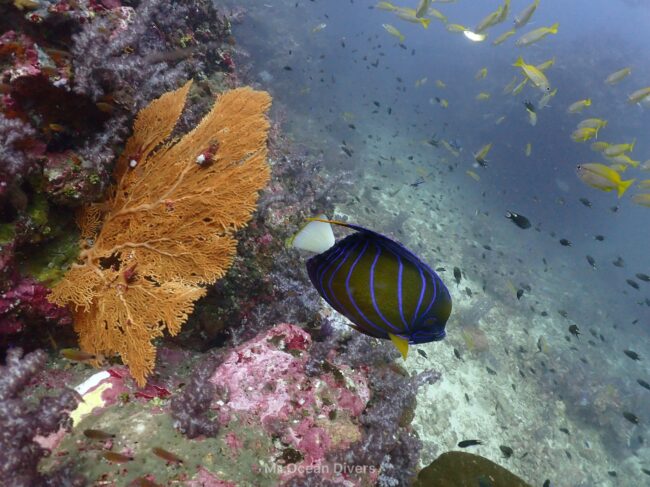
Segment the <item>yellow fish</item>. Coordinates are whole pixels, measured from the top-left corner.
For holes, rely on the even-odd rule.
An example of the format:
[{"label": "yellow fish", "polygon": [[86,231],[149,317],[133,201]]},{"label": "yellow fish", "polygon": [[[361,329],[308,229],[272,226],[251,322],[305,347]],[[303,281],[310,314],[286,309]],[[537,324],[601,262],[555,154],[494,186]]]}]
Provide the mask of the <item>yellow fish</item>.
[{"label": "yellow fish", "polygon": [[411,9],[404,8],[400,8],[396,13],[397,16],[402,19],[412,23],[416,23],[422,25],[427,30],[432,19],[426,18],[420,18],[416,16],[415,10]]},{"label": "yellow fish", "polygon": [[418,6],[416,10],[416,17],[418,18],[422,18],[426,14],[431,2],[431,0],[420,0]]},{"label": "yellow fish", "polygon": [[515,34],[515,29],[511,29],[511,30],[505,32],[496,38],[492,43],[494,46],[499,45],[506,41],[509,38]]},{"label": "yellow fish", "polygon": [[584,142],[591,139],[596,137],[598,130],[594,128],[587,127],[583,128],[578,128],[572,133],[571,137],[574,142]]},{"label": "yellow fish", "polygon": [[487,67],[483,67],[476,73],[475,78],[477,80],[483,79],[487,77],[488,71]]},{"label": "yellow fish", "polygon": [[478,174],[471,170],[467,170],[466,173],[468,175],[474,179],[474,180],[478,181],[480,180],[480,176]]},{"label": "yellow fish", "polygon": [[537,115],[534,110],[529,109],[531,108],[526,107],[527,115],[528,113],[529,122],[531,126],[535,126],[537,122]]},{"label": "yellow fish", "polygon": [[614,164],[622,164],[631,166],[636,168],[640,165],[640,161],[633,160],[626,154],[619,154],[619,155],[608,157],[609,161]]},{"label": "yellow fish", "polygon": [[555,57],[552,58],[536,66],[539,70],[543,72],[544,71],[551,67],[555,64]]},{"label": "yellow fish", "polygon": [[327,25],[326,23],[323,23],[319,24],[312,29],[312,33],[316,33],[320,31],[321,31],[327,27]]},{"label": "yellow fish", "polygon": [[620,155],[626,152],[632,152],[635,145],[636,139],[634,139],[632,143],[622,144],[611,144],[603,150],[604,154],[608,157],[612,157]]},{"label": "yellow fish", "polygon": [[547,107],[551,100],[556,94],[557,92],[557,87],[550,92],[544,93],[540,99],[538,103],[538,109],[542,109],[546,107]]},{"label": "yellow fish", "polygon": [[534,0],[533,4],[530,5],[523,10],[520,15],[515,17],[514,23],[516,30],[526,25],[532,16],[536,9],[539,4],[539,0]]},{"label": "yellow fish", "polygon": [[580,113],[585,107],[589,107],[592,103],[591,99],[587,98],[588,99],[579,100],[573,103],[568,107],[567,111],[570,113]]},{"label": "yellow fish", "polygon": [[625,193],[630,186],[634,183],[635,179],[624,181],[620,179],[620,174],[604,164],[596,163],[579,164],[575,170],[579,178],[586,184],[597,189],[607,192],[616,190],[619,198]]},{"label": "yellow fish", "polygon": [[509,83],[503,88],[502,92],[503,94],[507,94],[512,93],[516,84],[517,84],[518,77],[515,75]]},{"label": "yellow fish", "polygon": [[390,24],[382,24],[382,26],[389,34],[394,36],[398,38],[401,44],[404,42],[405,36],[396,28]]},{"label": "yellow fish", "polygon": [[642,193],[636,195],[632,197],[632,201],[637,204],[642,206],[649,207],[650,207],[650,193]]},{"label": "yellow fish", "polygon": [[419,87],[425,84],[426,83],[428,78],[426,77],[425,77],[415,81],[415,87]]},{"label": "yellow fish", "polygon": [[650,98],[650,87],[646,87],[636,91],[628,96],[628,102],[634,104],[638,103],[645,100],[646,98]]},{"label": "yellow fish", "polygon": [[470,29],[466,28],[468,27],[458,24],[448,24],[446,28],[449,32],[457,32],[462,33]]},{"label": "yellow fish", "polygon": [[375,7],[382,10],[392,11],[396,11],[400,8],[386,1],[380,1]]},{"label": "yellow fish", "polygon": [[532,152],[532,147],[531,143],[527,143],[525,150],[525,155],[529,158]]},{"label": "yellow fish", "polygon": [[605,80],[604,82],[609,85],[613,85],[618,83],[627,77],[631,74],[631,67],[627,67],[610,74]]},{"label": "yellow fish", "polygon": [[446,24],[448,20],[446,16],[436,9],[432,7],[428,9],[428,15],[432,16],[444,23]]},{"label": "yellow fish", "polygon": [[492,26],[496,25],[498,23],[503,11],[503,7],[499,7],[496,11],[489,14],[481,20],[473,32],[477,33],[481,33],[485,30]]},{"label": "yellow fish", "polygon": [[495,122],[496,125],[500,125],[506,118],[506,116],[502,116],[498,118]]},{"label": "yellow fish", "polygon": [[512,94],[514,96],[518,95],[523,89],[528,82],[530,80],[526,77],[524,77],[524,79],[513,89]]},{"label": "yellow fish", "polygon": [[595,142],[590,145],[591,149],[597,152],[603,152],[610,144],[606,142],[598,141],[600,142]]},{"label": "yellow fish", "polygon": [[476,96],[476,100],[480,101],[484,101],[490,99],[490,94],[485,92],[481,92]]},{"label": "yellow fish", "polygon": [[487,143],[489,144],[484,145],[478,152],[474,154],[474,157],[478,164],[484,167],[487,166],[487,162],[486,158],[493,144],[491,143]]},{"label": "yellow fish", "polygon": [[609,123],[605,120],[597,118],[589,118],[581,121],[577,126],[577,128],[586,128],[584,127],[594,128],[598,130],[605,127]]},{"label": "yellow fish", "polygon": [[644,190],[650,190],[650,179],[640,181],[637,185],[637,189]]},{"label": "yellow fish", "polygon": [[439,88],[446,88],[446,84],[441,80],[440,81],[439,79],[435,81],[436,86]]},{"label": "yellow fish", "polygon": [[445,149],[449,151],[450,153],[456,157],[457,157],[461,154],[451,146],[446,140],[442,140],[441,143]]},{"label": "yellow fish", "polygon": [[532,44],[539,41],[545,37],[550,34],[557,34],[559,25],[557,22],[549,27],[541,27],[527,33],[521,36],[514,44],[519,47],[524,47]]},{"label": "yellow fish", "polygon": [[528,79],[539,89],[546,92],[550,91],[550,86],[547,76],[535,66],[526,63],[520,55],[517,60],[512,66],[520,67],[523,72]]}]

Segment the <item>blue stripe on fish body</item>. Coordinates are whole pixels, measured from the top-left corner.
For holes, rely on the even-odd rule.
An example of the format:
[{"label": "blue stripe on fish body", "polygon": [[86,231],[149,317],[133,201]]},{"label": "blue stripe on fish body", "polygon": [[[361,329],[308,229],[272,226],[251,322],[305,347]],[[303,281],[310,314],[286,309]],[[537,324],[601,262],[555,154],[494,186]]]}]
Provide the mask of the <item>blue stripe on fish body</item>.
[{"label": "blue stripe on fish body", "polygon": [[350,320],[358,331],[379,338],[389,338],[388,332],[406,338],[411,343],[421,343],[443,339],[445,335],[444,327],[451,311],[451,300],[448,290],[437,274],[404,246],[380,234],[356,225],[345,224],[357,232],[339,241],[330,249],[309,259],[307,265],[309,276],[319,293],[331,306]]}]

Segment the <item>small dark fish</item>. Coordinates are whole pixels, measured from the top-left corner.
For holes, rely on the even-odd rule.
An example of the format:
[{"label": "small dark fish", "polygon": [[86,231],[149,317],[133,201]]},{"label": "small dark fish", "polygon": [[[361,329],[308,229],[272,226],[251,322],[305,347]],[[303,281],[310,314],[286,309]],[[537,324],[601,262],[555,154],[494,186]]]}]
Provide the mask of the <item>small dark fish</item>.
[{"label": "small dark fish", "polygon": [[649,475],[650,477],[650,470],[645,468],[641,468],[641,471],[647,475]]},{"label": "small dark fish", "polygon": [[507,211],[504,216],[509,219],[517,226],[522,229],[527,229],[531,227],[530,220],[524,216],[511,211]]},{"label": "small dark fish", "polygon": [[590,208],[592,207],[592,203],[586,198],[582,197],[584,198],[580,198],[579,201],[585,206]]},{"label": "small dark fish", "polygon": [[353,151],[345,146],[341,146],[341,150],[349,157],[352,157]]},{"label": "small dark fish", "polygon": [[527,110],[532,111],[530,112],[535,113],[535,108],[533,103],[529,101],[525,101],[524,104]]},{"label": "small dark fish", "polygon": [[645,381],[641,379],[637,379],[637,383],[640,385],[644,388],[648,390],[650,390],[650,384]]},{"label": "small dark fish", "polygon": [[491,375],[495,375],[496,377],[497,373],[494,369],[489,368],[491,367],[486,366],[486,371]]},{"label": "small dark fish", "polygon": [[134,487],[159,487],[159,485],[145,477],[139,477],[135,479],[134,480],[130,485]]},{"label": "small dark fish", "polygon": [[471,289],[468,287],[465,288],[465,294],[466,292],[467,296],[471,298],[473,294],[472,293]]},{"label": "small dark fish", "polygon": [[637,273],[636,275],[635,273],[635,277],[642,281],[646,282],[650,282],[650,276],[646,275],[648,274],[641,273]]},{"label": "small dark fish", "polygon": [[558,310],[558,312],[562,317],[567,318],[568,316],[568,312],[564,310]]},{"label": "small dark fish", "polygon": [[283,69],[286,71],[292,71],[292,67],[287,65],[288,66],[284,66]]},{"label": "small dark fish", "polygon": [[624,261],[622,257],[618,256],[616,260],[614,262],[613,260],[613,265],[618,267],[623,268],[625,265]]},{"label": "small dark fish", "polygon": [[574,324],[569,327],[569,332],[573,335],[577,337],[579,337],[580,334],[579,329],[577,325]]},{"label": "small dark fish", "polygon": [[522,289],[518,289],[516,295],[518,300],[522,299],[521,298],[524,294],[524,290]]},{"label": "small dark fish", "polygon": [[454,267],[453,273],[455,281],[456,281],[457,285],[459,285],[461,281],[462,278],[462,274],[460,268],[456,267]]},{"label": "small dark fish", "polygon": [[592,256],[588,255],[587,254],[586,259],[591,267],[595,269],[596,269],[596,264],[595,260]]},{"label": "small dark fish", "polygon": [[454,354],[456,357],[458,359],[462,361],[463,360],[461,354],[458,349],[454,348]]},{"label": "small dark fish", "polygon": [[636,352],[629,350],[624,350],[624,352],[627,356],[636,361],[640,361],[640,356]]},{"label": "small dark fish", "polygon": [[110,451],[104,451],[102,455],[105,459],[113,463],[125,463],[133,460],[133,457]]},{"label": "small dark fish", "polygon": [[639,419],[635,414],[628,412],[623,412],[623,415],[625,419],[634,424],[638,424],[639,423]]},{"label": "small dark fish", "polygon": [[356,130],[356,126],[353,124],[348,124],[348,127],[351,129]]},{"label": "small dark fish", "polygon": [[559,430],[567,435],[570,435],[570,433],[568,429],[563,427],[561,428],[559,428]]},{"label": "small dark fish", "polygon": [[152,450],[155,455],[171,463],[183,463],[182,459],[173,453],[166,450],[155,446]]},{"label": "small dark fish", "polygon": [[595,238],[595,240],[600,241],[604,241],[605,237],[602,235],[597,235],[593,238]]},{"label": "small dark fish", "polygon": [[546,479],[543,484],[543,487],[551,487],[550,479]]},{"label": "small dark fish", "polygon": [[499,447],[505,458],[510,458],[513,454],[513,449],[509,447],[504,445],[500,445]]},{"label": "small dark fish", "polygon": [[640,289],[639,284],[635,281],[631,279],[626,279],[626,283],[630,286],[637,290],[639,290]]},{"label": "small dark fish", "polygon": [[376,107],[380,107],[380,102],[376,101],[373,101],[373,103]]},{"label": "small dark fish", "polygon": [[559,240],[559,243],[563,246],[569,247],[573,245],[572,244],[569,240],[562,238],[564,239]]},{"label": "small dark fish", "polygon": [[457,446],[461,448],[464,448],[472,446],[480,445],[483,443],[479,440],[464,440],[460,442],[459,442]]},{"label": "small dark fish", "polygon": [[612,470],[607,472],[610,477],[617,477],[617,472]]},{"label": "small dark fish", "polygon": [[115,438],[115,434],[108,433],[101,430],[93,429],[87,429],[83,431],[84,436],[91,439],[98,440],[107,440],[113,438]]},{"label": "small dark fish", "polygon": [[82,351],[77,349],[67,348],[60,351],[61,355],[65,358],[71,361],[80,362],[87,362],[96,359],[96,356],[87,352]]},{"label": "small dark fish", "polygon": [[417,353],[420,355],[425,358],[429,358],[428,357],[425,351],[420,349],[419,350],[418,348]]}]

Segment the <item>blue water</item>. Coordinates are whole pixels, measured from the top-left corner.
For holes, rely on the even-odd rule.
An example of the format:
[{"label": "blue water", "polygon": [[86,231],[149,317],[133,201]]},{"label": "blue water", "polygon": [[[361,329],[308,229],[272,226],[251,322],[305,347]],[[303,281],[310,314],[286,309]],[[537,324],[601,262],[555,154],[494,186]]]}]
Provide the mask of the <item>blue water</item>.
[{"label": "blue water", "polygon": [[[650,395],[636,380],[650,381],[650,284],[633,277],[637,273],[650,274],[650,209],[633,204],[634,187],[622,198],[585,186],[574,173],[577,163],[603,162],[603,157],[569,137],[579,121],[594,116],[609,120],[597,139],[614,143],[637,141],[631,157],[642,163],[650,159],[650,110],[626,103],[629,94],[650,84],[650,3],[642,1],[583,1],[542,0],[530,23],[499,47],[490,42],[512,26],[513,18],[531,2],[513,0],[507,21],[490,29],[487,41],[473,44],[461,34],[448,32],[434,17],[428,30],[400,19],[390,12],[371,8],[375,2],[355,0],[280,0],[231,2],[248,10],[242,22],[234,27],[243,61],[252,65],[243,80],[273,93],[275,114],[295,143],[323,156],[323,172],[333,177],[347,170],[352,184],[339,198],[337,210],[355,222],[390,234],[418,251],[435,266],[446,266],[445,280],[452,284],[451,269],[456,265],[464,271],[466,281],[453,289],[458,313],[450,319],[448,343],[427,349],[433,367],[462,367],[448,357],[451,346],[463,347],[459,331],[467,320],[479,321],[491,344],[488,354],[468,353],[467,358],[476,365],[502,363],[503,373],[486,383],[480,375],[474,378],[475,387],[510,387],[523,363],[540,370],[535,341],[544,335],[551,350],[540,352],[558,371],[525,375],[530,396],[515,396],[529,414],[509,423],[508,441],[527,446],[533,454],[521,461],[509,460],[507,466],[536,486],[553,477],[554,485],[650,485],[650,478],[639,469],[650,469],[650,449],[647,445]],[[529,85],[517,96],[501,92],[519,70],[511,65],[520,54],[532,65],[555,57],[555,65],[546,71],[552,88],[559,88],[549,107],[538,111],[538,125],[529,126],[523,102],[538,101],[542,93]],[[432,3],[453,22],[472,27],[501,4],[496,1],[461,0],[452,4]],[[521,33],[559,21],[559,32],[523,49],[513,45]],[[572,436],[559,433],[550,418],[535,416],[548,398],[545,407],[571,424]],[[457,141],[463,148],[458,157],[424,142],[434,135],[441,139]],[[440,439],[423,438],[439,453],[456,447],[445,430],[437,432]],[[508,209],[527,216],[534,227],[520,230],[503,216]],[[613,87],[603,83],[605,76],[629,65],[633,75]],[[474,167],[472,153],[491,141],[488,168]],[[594,103],[581,114],[567,114],[568,105],[586,97]],[[403,45],[381,27],[391,23],[406,36]],[[650,179],[650,172],[630,168],[623,178]],[[520,301],[513,298],[509,285],[531,287]],[[470,417],[455,433],[473,438]],[[641,419],[637,426],[623,419],[622,411],[634,412]],[[482,320],[491,308],[502,310],[499,321]],[[623,354],[625,348],[638,352],[643,360],[635,362]],[[568,337],[571,323],[581,328],[581,338]],[[437,96],[450,102],[447,109],[430,100]],[[492,94],[487,102],[474,99],[480,91]],[[487,78],[476,81],[475,74],[486,66]],[[486,449],[478,452],[498,461],[499,455]],[[525,347],[516,363],[509,352]],[[340,150],[342,143],[354,150],[351,158]],[[478,173],[480,182],[466,175],[467,169]],[[525,144],[532,144],[532,156],[525,157]],[[571,248],[559,245],[560,238],[571,240]],[[632,288],[625,279],[634,279],[641,289]],[[422,176],[426,180],[416,187],[408,186]],[[596,260],[596,270],[586,260],[587,254]],[[588,209],[579,199],[586,198],[593,204]],[[611,264],[621,256],[624,268]],[[466,297],[465,286],[472,288],[473,298]],[[436,87],[435,80],[442,80],[448,87]],[[598,234],[606,236],[602,243],[593,238]],[[312,32],[322,22],[326,28]],[[416,80],[428,79],[418,88]]]}]

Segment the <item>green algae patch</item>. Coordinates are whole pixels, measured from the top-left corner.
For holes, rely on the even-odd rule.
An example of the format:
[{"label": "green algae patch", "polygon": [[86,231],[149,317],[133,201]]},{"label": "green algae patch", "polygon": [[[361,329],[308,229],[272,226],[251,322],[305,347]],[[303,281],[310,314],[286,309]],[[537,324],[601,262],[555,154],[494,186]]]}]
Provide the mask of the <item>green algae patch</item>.
[{"label": "green algae patch", "polygon": [[0,225],[0,245],[7,244],[14,240],[15,234],[15,224],[11,223],[4,223]]},{"label": "green algae patch", "polygon": [[[223,427],[216,438],[210,438],[190,440],[174,429],[172,417],[159,407],[151,404],[166,405],[167,401],[153,401],[146,403],[135,401],[111,407],[100,413],[87,416],[67,435],[44,465],[46,470],[52,467],[54,459],[72,459],[76,470],[85,475],[91,484],[100,481],[116,486],[129,485],[139,477],[152,476],[159,485],[171,485],[194,478],[203,469],[202,476],[211,475],[220,480],[234,482],[238,485],[274,486],[278,484],[278,474],[271,469],[262,467],[265,459],[271,460],[273,448],[272,439],[262,430],[232,420],[228,427]],[[91,440],[82,433],[88,428],[116,435],[112,440]],[[114,463],[103,457],[106,451],[125,455],[134,458],[123,463]],[[154,453],[153,448],[161,448],[182,459],[182,463],[168,461]],[[228,440],[236,435],[236,441]]]},{"label": "green algae patch", "polygon": [[69,267],[75,260],[79,252],[79,235],[77,231],[69,231],[52,240],[32,247],[28,255],[24,264],[24,272],[38,281],[51,286],[55,284],[61,279]]}]

